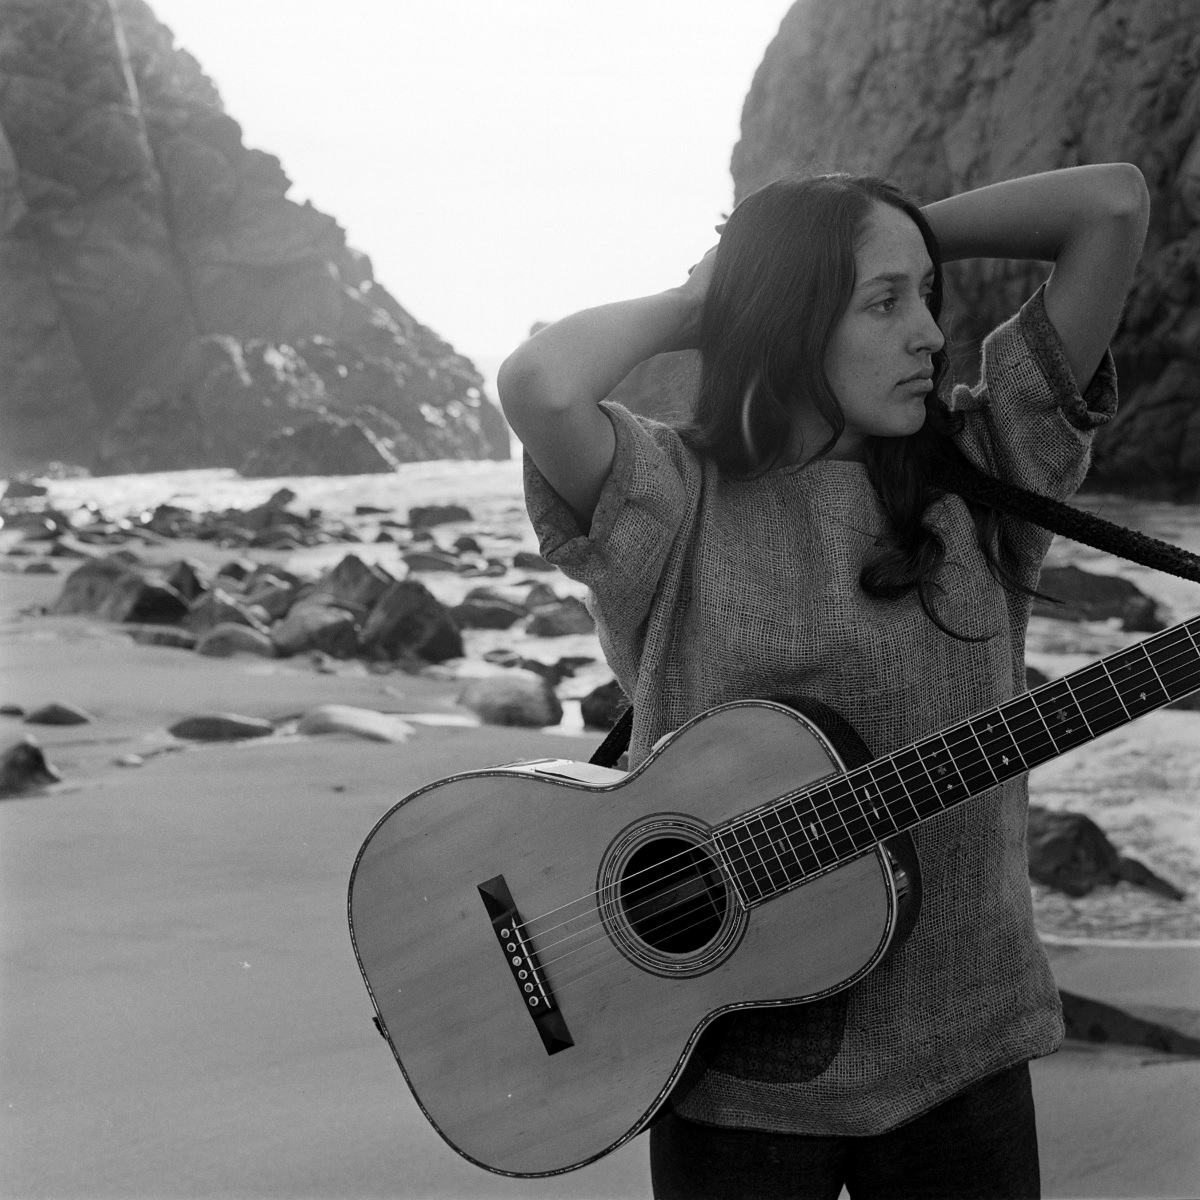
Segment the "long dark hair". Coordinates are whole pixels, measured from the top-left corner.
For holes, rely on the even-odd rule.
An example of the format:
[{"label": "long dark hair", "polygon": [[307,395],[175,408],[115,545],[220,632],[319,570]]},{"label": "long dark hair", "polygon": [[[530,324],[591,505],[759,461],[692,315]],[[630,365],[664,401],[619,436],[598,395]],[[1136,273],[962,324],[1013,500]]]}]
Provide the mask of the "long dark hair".
[{"label": "long dark hair", "polygon": [[[834,447],[845,427],[845,417],[825,371],[826,351],[855,287],[855,250],[874,205],[887,204],[906,214],[920,231],[935,272],[928,308],[938,321],[944,299],[941,255],[934,233],[915,201],[885,179],[840,174],[776,180],[743,199],[732,212],[722,235],[704,305],[699,338],[702,364],[698,397],[691,419],[679,432],[687,444],[731,475],[753,478],[773,469],[793,445],[794,414],[799,403],[811,404],[832,430],[829,439],[804,458],[824,458]],[[947,628],[934,612],[933,599],[945,553],[944,541],[927,519],[929,510],[947,491],[938,482],[944,469],[966,462],[953,439],[963,422],[941,399],[941,388],[950,371],[945,346],[932,355],[934,386],[926,401],[926,419],[920,431],[905,437],[870,437],[864,446],[867,471],[890,525],[890,539],[861,571],[860,584],[868,596],[888,601],[914,591],[923,610],[938,628],[957,639],[974,640]],[[993,577],[1006,589],[1032,594],[1015,579],[1016,557],[995,510],[970,504],[979,544]]]}]

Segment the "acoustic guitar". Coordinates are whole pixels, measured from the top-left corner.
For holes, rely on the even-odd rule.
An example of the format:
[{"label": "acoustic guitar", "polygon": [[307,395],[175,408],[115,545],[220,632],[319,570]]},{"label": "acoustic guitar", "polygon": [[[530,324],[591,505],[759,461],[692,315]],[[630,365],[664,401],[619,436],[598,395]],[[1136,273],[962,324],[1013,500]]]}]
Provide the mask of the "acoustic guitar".
[{"label": "acoustic guitar", "polygon": [[396,804],[370,832],[354,864],[348,895],[352,941],[383,1034],[427,1119],[456,1151],[487,1170],[515,1176],[551,1175],[583,1166],[623,1144],[648,1124],[680,1076],[701,1033],[718,1015],[740,1008],[805,1003],[851,986],[878,965],[903,933],[914,880],[897,847],[906,830],[1073,748],[1200,689],[1199,616],[882,757],[848,766],[828,728],[783,704],[757,700],[721,704],[688,721],[631,773],[553,758],[464,772],[421,788]]}]

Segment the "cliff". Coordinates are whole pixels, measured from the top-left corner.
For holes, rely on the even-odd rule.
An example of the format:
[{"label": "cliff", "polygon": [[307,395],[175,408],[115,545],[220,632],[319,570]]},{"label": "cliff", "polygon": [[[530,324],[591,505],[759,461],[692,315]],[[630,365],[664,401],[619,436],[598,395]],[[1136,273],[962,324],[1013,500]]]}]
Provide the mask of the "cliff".
[{"label": "cliff", "polygon": [[0,373],[1,470],[36,468],[51,460],[79,463],[99,472],[242,465],[249,452],[313,421],[360,432],[356,469],[388,469],[399,460],[508,457],[506,429],[473,364],[413,317],[374,279],[369,258],[350,247],[334,218],[286,199],[291,184],[276,157],[245,146],[238,123],[224,111],[217,89],[142,0],[4,0],[0,44]]}]

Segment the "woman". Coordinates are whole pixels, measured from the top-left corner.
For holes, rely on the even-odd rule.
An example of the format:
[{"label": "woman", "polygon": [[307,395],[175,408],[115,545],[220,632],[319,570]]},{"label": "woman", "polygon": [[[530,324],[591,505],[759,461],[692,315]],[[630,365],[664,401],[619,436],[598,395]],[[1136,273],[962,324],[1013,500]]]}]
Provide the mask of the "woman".
[{"label": "woman", "polygon": [[[745,199],[732,214],[718,244],[677,288],[571,315],[538,333],[503,363],[498,384],[504,410],[526,449],[526,499],[545,556],[586,585],[607,660],[636,707],[629,765],[636,766],[660,737],[716,703],[749,697],[810,696],[844,717],[877,756],[1002,702],[1024,687],[1023,643],[1031,596],[1051,536],[1035,526],[975,510],[938,484],[942,468],[964,458],[989,473],[1059,499],[1072,493],[1086,474],[1092,431],[1115,410],[1115,375],[1106,349],[1130,284],[1148,219],[1145,183],[1132,165],[1100,165],[1051,172],[975,190],[920,209],[881,180],[836,176],[776,181]],[[924,892],[920,917],[904,945],[852,989],[813,1004],[725,1015],[702,1038],[696,1064],[650,1132],[652,1175],[657,1196],[831,1196],[1001,1197],[1038,1195],[1038,1162],[1027,1061],[1055,1050],[1063,1034],[1056,988],[1033,928],[1024,844],[1027,786],[1023,775],[916,828]],[[978,255],[1053,262],[1047,283],[983,344],[980,385],[942,396],[941,262]],[[602,401],[639,361],[689,345],[701,349],[701,384],[691,421],[676,430]]]}]

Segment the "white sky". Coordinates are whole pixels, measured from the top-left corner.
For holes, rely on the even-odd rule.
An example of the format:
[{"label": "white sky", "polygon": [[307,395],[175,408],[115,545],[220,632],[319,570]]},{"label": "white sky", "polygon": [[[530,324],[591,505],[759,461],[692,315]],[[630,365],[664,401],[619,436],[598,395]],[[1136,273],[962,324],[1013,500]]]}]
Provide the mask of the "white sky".
[{"label": "white sky", "polygon": [[227,110],[243,127],[246,144],[278,155],[293,184],[290,199],[311,202],[340,221],[351,245],[371,256],[376,277],[420,321],[436,330],[491,378],[500,359],[526,335],[530,325],[589,305],[658,290],[677,282],[715,239],[712,228],[733,199],[728,165],[750,81],[792,0],[148,0],[153,10],[217,85]]}]

